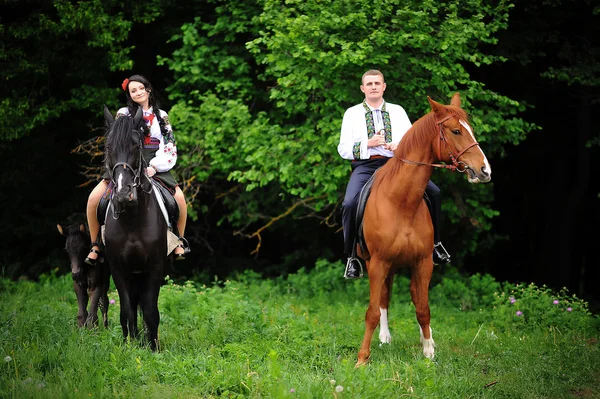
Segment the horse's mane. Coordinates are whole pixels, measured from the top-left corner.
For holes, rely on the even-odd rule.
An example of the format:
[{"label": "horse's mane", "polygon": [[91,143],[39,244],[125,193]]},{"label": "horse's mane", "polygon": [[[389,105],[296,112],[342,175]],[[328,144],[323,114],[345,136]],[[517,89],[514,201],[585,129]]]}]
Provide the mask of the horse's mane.
[{"label": "horse's mane", "polygon": [[110,125],[106,134],[106,148],[112,151],[119,149],[128,149],[131,142],[131,133],[134,128],[134,122],[132,118],[126,116],[122,116],[118,118]]},{"label": "horse's mane", "polygon": [[[387,179],[397,174],[403,163],[401,159],[405,158],[415,150],[421,149],[431,145],[432,140],[436,138],[439,131],[436,123],[435,114],[431,111],[416,121],[412,126],[405,134],[395,151],[393,157],[382,167],[378,171],[376,180],[375,180],[373,189]],[[460,120],[467,121],[468,119],[466,112],[459,107],[448,105],[443,106],[450,115]]]}]

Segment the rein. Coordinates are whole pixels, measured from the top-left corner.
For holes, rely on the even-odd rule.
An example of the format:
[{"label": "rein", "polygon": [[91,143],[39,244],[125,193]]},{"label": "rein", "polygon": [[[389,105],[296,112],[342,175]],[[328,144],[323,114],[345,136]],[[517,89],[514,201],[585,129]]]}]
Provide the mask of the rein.
[{"label": "rein", "polygon": [[457,160],[469,149],[475,146],[479,146],[479,142],[473,142],[457,154],[456,154],[450,149],[441,124],[452,117],[450,115],[435,123],[440,126],[439,135],[439,139],[437,147],[437,155],[439,160],[441,157],[441,148],[442,142],[448,151],[450,159],[452,160],[453,165],[441,164],[433,164],[408,160],[406,159],[401,159],[402,162],[419,166],[429,166],[447,169],[464,173],[469,167],[463,162]]}]

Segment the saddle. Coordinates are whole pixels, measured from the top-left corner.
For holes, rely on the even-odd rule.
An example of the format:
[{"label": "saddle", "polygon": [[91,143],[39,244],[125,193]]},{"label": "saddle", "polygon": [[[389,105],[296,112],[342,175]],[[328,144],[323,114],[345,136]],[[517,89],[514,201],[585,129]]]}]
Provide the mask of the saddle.
[{"label": "saddle", "polygon": [[[164,206],[163,212],[167,220],[167,224],[172,228],[176,235],[178,235],[177,226],[177,222],[179,218],[179,208],[172,194],[161,184],[156,179],[151,179],[154,189],[160,193],[160,197],[162,200],[162,205],[159,200],[159,204],[162,210]],[[113,189],[113,183],[109,182],[108,188],[103,195],[97,207],[97,217],[101,226],[105,224],[106,217]]]},{"label": "saddle", "polygon": [[[355,222],[356,229],[355,234],[355,244],[359,245],[362,253],[364,254],[368,252],[364,235],[363,226],[364,216],[364,212],[366,207],[366,203],[370,195],[372,186],[377,172],[377,170],[369,179],[363,187],[360,192],[357,207]],[[424,199],[428,208],[431,213],[431,202],[425,191],[424,194]],[[353,250],[354,252],[355,245],[353,245]]]}]

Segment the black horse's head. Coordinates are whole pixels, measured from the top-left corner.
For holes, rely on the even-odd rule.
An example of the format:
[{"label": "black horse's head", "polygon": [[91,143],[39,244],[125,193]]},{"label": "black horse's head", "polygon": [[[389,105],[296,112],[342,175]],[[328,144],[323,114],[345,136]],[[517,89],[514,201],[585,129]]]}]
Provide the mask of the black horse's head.
[{"label": "black horse's head", "polygon": [[120,205],[133,205],[137,204],[137,188],[142,184],[141,179],[144,175],[145,164],[142,154],[142,146],[143,134],[140,128],[142,125],[143,115],[141,107],[138,110],[133,118],[127,117],[120,117],[115,120],[109,111],[105,106],[104,114],[107,125],[107,129],[105,149],[105,162],[106,166],[111,173],[111,177],[114,188],[114,198]]},{"label": "black horse's head", "polygon": [[60,234],[67,238],[66,239],[65,248],[70,260],[72,276],[72,279],[80,286],[84,285],[86,277],[84,260],[88,252],[90,245],[90,237],[88,231],[83,223],[74,223],[76,224],[67,225],[57,224],[57,228]]}]

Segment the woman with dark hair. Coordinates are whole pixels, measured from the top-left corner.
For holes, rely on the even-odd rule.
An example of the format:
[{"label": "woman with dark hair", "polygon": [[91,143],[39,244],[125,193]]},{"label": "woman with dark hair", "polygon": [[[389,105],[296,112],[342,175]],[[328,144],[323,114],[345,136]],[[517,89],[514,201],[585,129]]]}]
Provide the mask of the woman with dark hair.
[{"label": "woman with dark hair", "polygon": [[[142,107],[146,129],[143,144],[143,154],[148,163],[146,171],[147,176],[157,180],[173,194],[179,208],[179,219],[177,223],[177,227],[181,243],[174,250],[176,260],[183,260],[190,249],[184,234],[187,217],[187,207],[184,195],[170,171],[176,165],[177,153],[173,132],[167,113],[160,109],[151,83],[141,75],[134,75],[123,81],[122,85],[128,105],[118,110],[116,118],[125,117],[133,117],[139,107]],[[92,191],[88,199],[86,211],[92,245],[90,252],[85,262],[94,266],[100,255],[100,248],[99,237],[100,227],[97,217],[97,207],[108,186],[110,179],[109,172],[105,171],[100,182]]]}]

